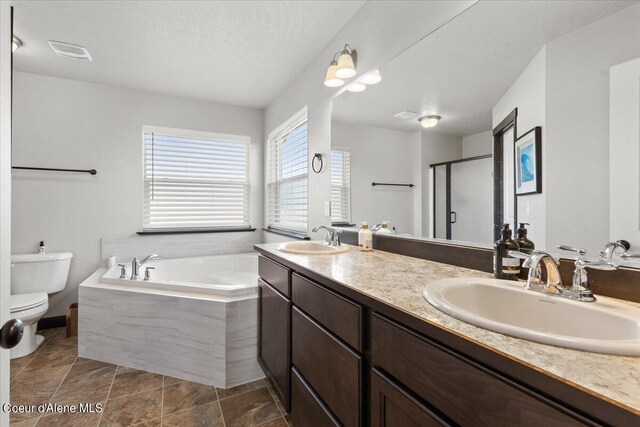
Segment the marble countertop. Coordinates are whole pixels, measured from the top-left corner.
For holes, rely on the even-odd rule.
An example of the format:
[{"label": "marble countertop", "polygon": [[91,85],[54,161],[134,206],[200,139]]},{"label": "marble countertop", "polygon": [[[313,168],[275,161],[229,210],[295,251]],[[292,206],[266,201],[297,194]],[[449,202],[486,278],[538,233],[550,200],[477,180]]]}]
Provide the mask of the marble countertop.
[{"label": "marble countertop", "polygon": [[[492,350],[509,358],[640,415],[640,357],[629,357],[600,354],[562,348],[537,343],[500,334],[471,325],[449,316],[433,307],[422,298],[423,285],[440,279],[462,277],[489,278],[493,274],[381,251],[363,252],[352,246],[350,251],[337,255],[304,255],[285,253],[277,250],[278,244],[260,244],[255,247],[284,259],[420,319]],[[640,309],[640,304],[627,303]]]}]

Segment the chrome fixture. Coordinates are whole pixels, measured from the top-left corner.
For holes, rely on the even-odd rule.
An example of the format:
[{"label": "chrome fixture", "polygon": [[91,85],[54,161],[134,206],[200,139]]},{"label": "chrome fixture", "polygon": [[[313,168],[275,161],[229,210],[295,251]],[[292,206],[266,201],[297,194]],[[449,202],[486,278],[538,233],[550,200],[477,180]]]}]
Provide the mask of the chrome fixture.
[{"label": "chrome fixture", "polygon": [[147,266],[145,270],[144,281],[150,281],[151,279],[150,274],[150,270],[156,269],[154,268],[156,267]]},{"label": "chrome fixture", "polygon": [[118,264],[119,267],[121,267],[120,275],[119,279],[126,279],[126,266],[123,264]]},{"label": "chrome fixture", "polygon": [[425,116],[418,119],[423,128],[431,128],[436,126],[441,119],[441,116],[435,115],[428,115],[430,116]]},{"label": "chrome fixture", "polygon": [[[529,255],[518,251],[508,251],[509,255],[517,258],[524,259],[523,268],[530,268],[525,286],[526,289],[583,302],[592,302],[596,301],[589,283],[586,269],[590,268],[602,270],[614,270],[618,268],[617,264],[607,261],[588,261],[581,258],[586,254],[586,250],[563,245],[559,245],[558,249],[574,252],[578,254],[576,261],[571,285],[564,286],[561,276],[559,266],[561,261],[558,257],[542,251],[535,251]],[[542,283],[540,264],[544,265],[546,270],[546,282]]]},{"label": "chrome fixture", "polygon": [[23,43],[18,37],[14,36],[12,38],[12,52],[14,52],[18,49],[23,45]]},{"label": "chrome fixture", "polygon": [[317,232],[322,229],[326,231],[325,242],[327,245],[336,247],[341,245],[340,240],[340,235],[342,234],[342,230],[339,230],[331,227],[321,226],[313,228],[312,232]]},{"label": "chrome fixture", "polygon": [[132,261],[132,271],[131,275],[130,280],[138,280],[140,279],[139,274],[139,268],[146,263],[151,260],[154,260],[159,258],[158,254],[153,254],[146,257],[142,260],[138,260],[138,258],[134,257]]},{"label": "chrome fixture", "polygon": [[601,260],[608,261],[612,260],[616,250],[620,248],[622,253],[621,256],[627,253],[630,248],[629,242],[622,240],[617,240],[619,241],[607,243],[604,247],[600,252],[600,256]]},{"label": "chrome fixture", "polygon": [[373,232],[371,233],[376,233],[378,231],[382,228],[382,223],[380,223],[375,225],[371,227],[370,226],[370,230]]}]

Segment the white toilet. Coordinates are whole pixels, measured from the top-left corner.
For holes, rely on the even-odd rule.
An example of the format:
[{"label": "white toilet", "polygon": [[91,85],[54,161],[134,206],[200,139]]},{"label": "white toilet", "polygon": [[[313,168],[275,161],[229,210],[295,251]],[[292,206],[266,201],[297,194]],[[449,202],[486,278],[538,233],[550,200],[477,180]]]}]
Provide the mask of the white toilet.
[{"label": "white toilet", "polygon": [[24,325],[24,336],[18,345],[10,350],[11,359],[22,357],[34,352],[44,340],[42,336],[36,335],[37,323],[48,310],[48,294],[58,292],[65,288],[68,276],[72,254],[67,252],[59,253],[33,254],[12,255],[11,260],[12,265],[11,276],[11,318],[22,320]]}]

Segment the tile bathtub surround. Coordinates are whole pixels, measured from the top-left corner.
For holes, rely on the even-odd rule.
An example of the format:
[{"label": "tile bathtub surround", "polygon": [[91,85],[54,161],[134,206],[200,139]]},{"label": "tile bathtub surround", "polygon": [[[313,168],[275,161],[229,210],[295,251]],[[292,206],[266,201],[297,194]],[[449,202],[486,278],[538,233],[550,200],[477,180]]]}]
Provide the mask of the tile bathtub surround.
[{"label": "tile bathtub surround", "polygon": [[245,232],[177,234],[136,236],[109,238],[103,238],[101,242],[101,266],[106,267],[108,257],[115,255],[117,262],[128,262],[134,257],[143,258],[150,254],[158,254],[162,258],[176,258],[251,252],[253,251],[253,245],[262,242],[262,233],[258,230]]},{"label": "tile bathtub surround", "polygon": [[[40,361],[56,353],[66,354],[77,346],[76,338],[66,338],[64,329],[46,330],[47,340],[35,354],[11,361],[11,404],[37,404],[49,402],[66,405],[76,405],[80,403],[101,403],[104,407],[103,413],[47,413],[11,414],[11,427],[32,426],[159,426],[175,427],[204,426],[219,427],[244,426],[285,427],[289,425],[285,414],[275,400],[268,384],[263,379],[229,389],[223,389],[139,370],[83,358],[77,356],[68,364],[54,367],[40,366]],[[39,369],[29,369],[35,365]]]},{"label": "tile bathtub surround", "polygon": [[80,356],[190,380],[219,387],[230,387],[263,378],[264,374],[257,363],[258,316],[257,296],[235,301],[227,301],[204,294],[189,294],[177,295],[112,288],[98,283],[103,271],[98,271],[79,287],[79,345]]},{"label": "tile bathtub surround", "polygon": [[[279,252],[276,244],[264,244],[256,246],[270,256],[336,282],[357,293],[381,302],[423,321],[482,346],[519,363],[626,409],[640,415],[640,395],[639,391],[640,368],[640,357],[612,356],[556,347],[507,336],[474,326],[453,318],[438,310],[425,301],[422,295],[423,285],[440,279],[462,277],[492,278],[493,274],[381,251],[361,252],[354,247],[348,252],[338,255],[317,255],[309,256]],[[630,306],[640,308],[640,304],[624,302]]]}]

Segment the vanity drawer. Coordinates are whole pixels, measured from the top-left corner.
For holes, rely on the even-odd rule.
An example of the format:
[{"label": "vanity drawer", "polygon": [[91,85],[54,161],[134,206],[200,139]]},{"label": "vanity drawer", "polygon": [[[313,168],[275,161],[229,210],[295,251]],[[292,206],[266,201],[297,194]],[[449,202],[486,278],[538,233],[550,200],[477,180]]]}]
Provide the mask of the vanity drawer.
[{"label": "vanity drawer", "polygon": [[361,417],[361,371],[362,361],[361,357],[327,332],[323,328],[294,306],[292,313],[292,362],[313,389],[343,425],[349,427],[359,426]]},{"label": "vanity drawer", "polygon": [[340,426],[340,423],[335,420],[333,416],[306,382],[300,375],[294,367],[292,370],[292,386],[291,391],[292,395],[291,418],[293,425],[298,426],[331,427]]},{"label": "vanity drawer", "polygon": [[570,411],[543,397],[533,398],[533,391],[527,391],[515,383],[412,332],[400,325],[375,314],[372,317],[372,365],[383,370],[417,394],[422,399],[432,405],[456,423],[463,425],[489,426],[506,425],[552,425],[557,426],[584,425],[569,415]]},{"label": "vanity drawer", "polygon": [[291,274],[288,268],[270,259],[260,255],[259,258],[259,276],[265,281],[284,295],[290,298],[290,280]]},{"label": "vanity drawer", "polygon": [[362,352],[362,307],[325,288],[324,288],[293,272],[292,277],[292,302],[315,320],[358,351]]}]

